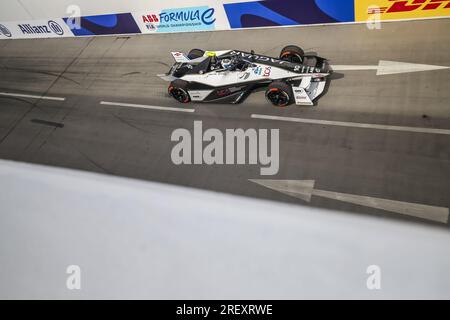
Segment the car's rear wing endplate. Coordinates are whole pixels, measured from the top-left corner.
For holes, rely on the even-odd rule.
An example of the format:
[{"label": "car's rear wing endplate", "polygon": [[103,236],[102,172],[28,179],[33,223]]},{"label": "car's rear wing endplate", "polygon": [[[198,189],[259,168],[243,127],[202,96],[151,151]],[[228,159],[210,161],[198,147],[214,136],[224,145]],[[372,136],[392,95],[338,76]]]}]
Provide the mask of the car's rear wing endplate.
[{"label": "car's rear wing endplate", "polygon": [[180,52],[171,52],[172,55],[176,62],[181,63],[187,63],[191,61],[184,53]]}]

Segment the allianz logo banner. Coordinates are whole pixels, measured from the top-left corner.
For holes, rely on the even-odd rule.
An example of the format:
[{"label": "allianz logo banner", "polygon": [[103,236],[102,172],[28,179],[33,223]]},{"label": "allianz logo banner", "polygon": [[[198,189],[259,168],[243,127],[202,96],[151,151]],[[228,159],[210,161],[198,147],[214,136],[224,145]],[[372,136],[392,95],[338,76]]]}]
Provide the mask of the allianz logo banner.
[{"label": "allianz logo banner", "polygon": [[53,38],[68,37],[73,36],[71,31],[64,22],[63,19],[53,19],[49,20],[37,20],[14,22],[0,22],[0,39],[15,39],[38,38]]}]

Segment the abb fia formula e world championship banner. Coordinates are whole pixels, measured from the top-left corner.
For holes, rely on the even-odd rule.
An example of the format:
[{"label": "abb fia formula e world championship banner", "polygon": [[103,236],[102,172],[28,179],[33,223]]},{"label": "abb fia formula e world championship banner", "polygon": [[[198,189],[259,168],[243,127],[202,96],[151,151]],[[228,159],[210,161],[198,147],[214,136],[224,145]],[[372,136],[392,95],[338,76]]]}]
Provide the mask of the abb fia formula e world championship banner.
[{"label": "abb fia formula e world championship banner", "polygon": [[355,17],[356,21],[366,21],[370,19],[387,20],[421,19],[425,18],[442,17],[450,17],[450,0],[355,0]]},{"label": "abb fia formula e world championship banner", "polygon": [[214,1],[197,1],[195,6],[171,7],[166,7],[162,4],[154,5],[146,11],[133,13],[133,16],[140,28],[142,33],[158,33],[181,32],[207,31],[220,30],[229,30],[229,25],[222,4],[214,4]]}]

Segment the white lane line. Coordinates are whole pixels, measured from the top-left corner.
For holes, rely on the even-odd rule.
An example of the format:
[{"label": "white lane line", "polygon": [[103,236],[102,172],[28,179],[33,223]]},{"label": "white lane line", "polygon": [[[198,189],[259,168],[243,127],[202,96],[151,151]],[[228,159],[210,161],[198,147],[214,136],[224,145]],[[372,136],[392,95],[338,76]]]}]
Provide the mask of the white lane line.
[{"label": "white lane line", "polygon": [[0,95],[3,96],[19,97],[26,98],[40,99],[49,100],[59,101],[63,101],[67,98],[60,97],[42,96],[34,95],[22,94],[6,92],[0,92]]},{"label": "white lane line", "polygon": [[123,103],[113,102],[101,101],[100,104],[103,105],[116,106],[129,107],[146,109],[157,110],[167,111],[182,112],[195,112],[195,109],[187,109],[179,108],[165,107],[157,106],[145,105],[137,104]]},{"label": "white lane line", "polygon": [[385,125],[362,123],[321,120],[313,119],[297,118],[274,116],[256,114],[252,114],[251,118],[270,120],[282,121],[302,123],[311,124],[326,125],[348,127],[362,128],[371,129],[386,130],[399,131],[421,133],[441,134],[446,135],[450,135],[450,129],[438,129],[432,128],[414,127]]}]

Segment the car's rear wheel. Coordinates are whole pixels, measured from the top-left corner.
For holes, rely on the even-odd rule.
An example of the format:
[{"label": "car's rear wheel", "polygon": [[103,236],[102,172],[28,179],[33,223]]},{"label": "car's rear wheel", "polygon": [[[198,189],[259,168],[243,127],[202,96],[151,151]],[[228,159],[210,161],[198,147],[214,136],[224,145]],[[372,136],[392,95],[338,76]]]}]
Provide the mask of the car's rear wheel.
[{"label": "car's rear wheel", "polygon": [[198,58],[202,57],[204,55],[205,51],[200,49],[192,49],[188,54],[188,58],[192,60]]},{"label": "car's rear wheel", "polygon": [[293,96],[292,87],[288,83],[280,81],[276,81],[271,83],[268,87],[266,91],[266,97],[274,106],[279,107],[284,107],[288,105],[292,102]]},{"label": "car's rear wheel", "polygon": [[297,46],[294,45],[290,45],[283,48],[280,53],[280,59],[283,60],[295,63],[302,63],[305,55],[303,49]]},{"label": "car's rear wheel", "polygon": [[181,103],[187,103],[191,101],[187,88],[188,82],[179,79],[172,81],[168,89],[168,94]]}]

